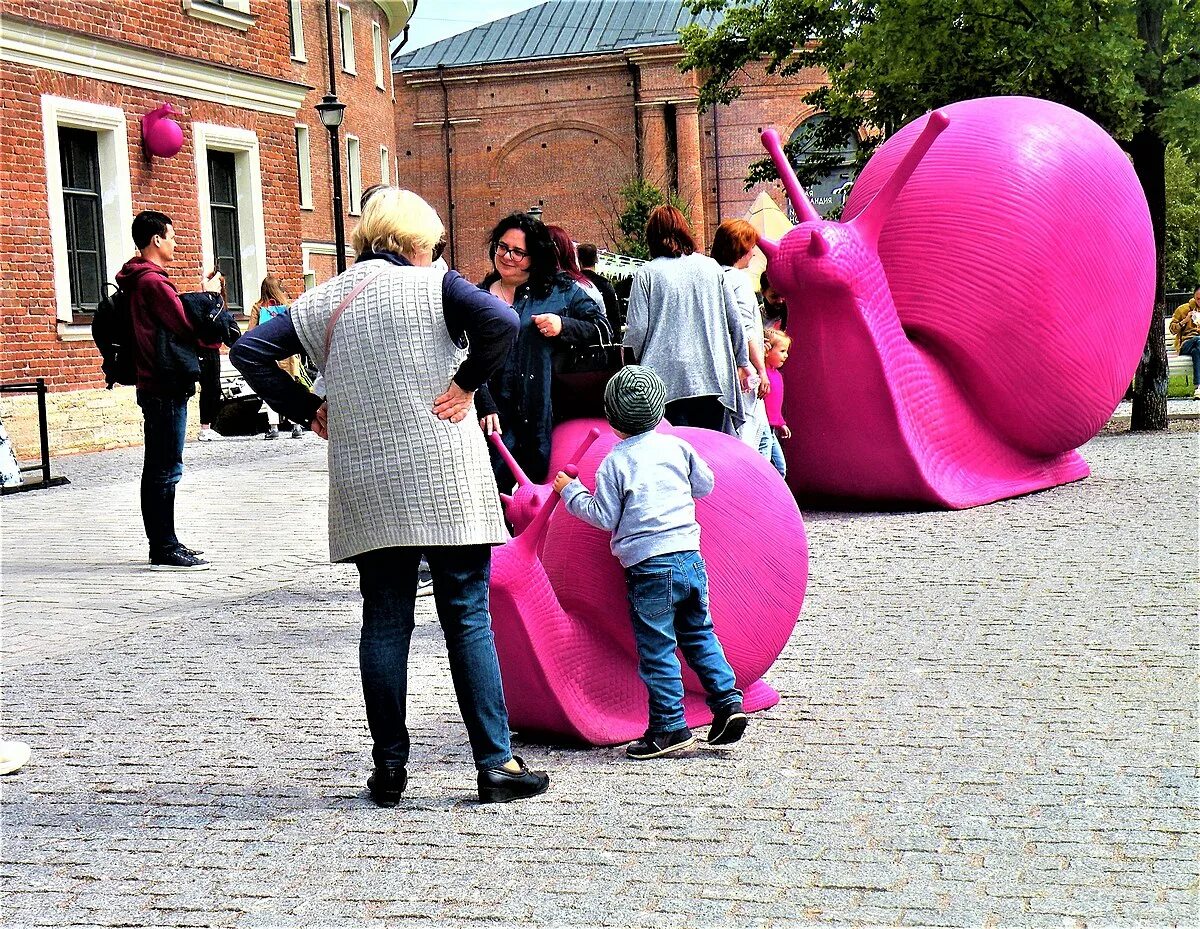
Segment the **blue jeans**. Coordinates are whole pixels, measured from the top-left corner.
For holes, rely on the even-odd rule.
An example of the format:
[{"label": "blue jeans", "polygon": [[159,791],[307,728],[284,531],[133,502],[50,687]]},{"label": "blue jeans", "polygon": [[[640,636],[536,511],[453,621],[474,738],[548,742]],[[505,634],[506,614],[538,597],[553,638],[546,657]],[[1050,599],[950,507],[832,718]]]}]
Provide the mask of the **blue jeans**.
[{"label": "blue jeans", "polygon": [[698,551],[686,551],[652,557],[626,569],[629,601],[639,659],[639,673],[649,694],[649,729],[654,732],[671,732],[685,727],[681,668],[676,652],[678,648],[706,691],[708,704],[714,713],[740,703],[743,695],[735,686],[734,674],[715,635],[709,612],[708,581],[704,560]]},{"label": "blue jeans", "polygon": [[1192,359],[1195,385],[1200,389],[1200,337],[1192,337],[1181,343],[1180,352],[1181,355],[1190,355]]},{"label": "blue jeans", "polygon": [[436,547],[392,547],[369,552],[355,558],[363,601],[363,620],[359,656],[367,719],[373,742],[373,758],[376,766],[406,765],[411,747],[406,721],[408,659],[414,619],[418,564],[424,552],[432,575],[435,604],[447,646],[451,676],[477,768],[481,770],[501,765],[512,758],[508,717],[490,619],[488,595],[491,551],[487,545]]},{"label": "blue jeans", "polygon": [[180,395],[159,395],[139,390],[136,397],[144,417],[144,459],[140,490],[141,513],[152,556],[166,553],[180,544],[174,530],[174,513],[175,491],[183,471],[183,454],[186,432],[188,397]]},{"label": "blue jeans", "polygon": [[782,477],[786,478],[787,467],[784,455],[778,435],[773,428],[768,430],[767,436],[768,452],[767,456],[773,465]]}]

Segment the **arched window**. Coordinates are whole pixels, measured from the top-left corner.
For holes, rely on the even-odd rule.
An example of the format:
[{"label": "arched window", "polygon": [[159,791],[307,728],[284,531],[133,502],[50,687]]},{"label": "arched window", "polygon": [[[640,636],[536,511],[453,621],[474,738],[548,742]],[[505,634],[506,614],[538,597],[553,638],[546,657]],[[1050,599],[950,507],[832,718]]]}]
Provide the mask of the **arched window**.
[{"label": "arched window", "polygon": [[[853,175],[852,168],[858,146],[858,139],[851,134],[834,153],[839,159],[837,166],[806,188],[812,203],[823,216],[827,216],[834,208],[843,206],[848,196]],[[816,154],[826,155],[829,149],[817,146],[813,131],[827,119],[826,114],[816,114],[798,126],[789,139],[789,147],[798,145],[792,159],[793,166],[798,168]],[[789,205],[789,217],[795,222],[795,217]]]}]

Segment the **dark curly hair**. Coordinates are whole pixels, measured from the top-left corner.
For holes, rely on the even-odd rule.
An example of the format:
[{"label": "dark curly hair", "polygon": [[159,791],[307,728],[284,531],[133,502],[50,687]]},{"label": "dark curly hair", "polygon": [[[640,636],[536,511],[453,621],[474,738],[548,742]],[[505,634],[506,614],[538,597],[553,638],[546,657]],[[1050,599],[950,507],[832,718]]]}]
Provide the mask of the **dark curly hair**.
[{"label": "dark curly hair", "polygon": [[[540,298],[547,296],[560,282],[561,274],[559,268],[557,251],[546,225],[523,212],[513,212],[501,219],[490,232],[488,239],[488,255],[494,269],[497,246],[502,236],[508,231],[517,230],[524,232],[526,243],[526,250],[530,255],[529,286],[534,296]],[[494,270],[484,280],[485,287],[498,278],[499,273]]]}]

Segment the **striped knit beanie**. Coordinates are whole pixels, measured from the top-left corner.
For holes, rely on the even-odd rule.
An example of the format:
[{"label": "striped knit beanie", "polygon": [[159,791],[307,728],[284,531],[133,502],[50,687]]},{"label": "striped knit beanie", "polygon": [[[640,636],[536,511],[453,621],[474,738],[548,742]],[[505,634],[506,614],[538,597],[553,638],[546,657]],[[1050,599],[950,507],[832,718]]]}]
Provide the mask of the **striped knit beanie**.
[{"label": "striped knit beanie", "polygon": [[653,430],[664,416],[666,393],[665,384],[652,369],[637,365],[624,367],[608,381],[604,394],[605,413],[610,424],[620,432],[635,435]]}]

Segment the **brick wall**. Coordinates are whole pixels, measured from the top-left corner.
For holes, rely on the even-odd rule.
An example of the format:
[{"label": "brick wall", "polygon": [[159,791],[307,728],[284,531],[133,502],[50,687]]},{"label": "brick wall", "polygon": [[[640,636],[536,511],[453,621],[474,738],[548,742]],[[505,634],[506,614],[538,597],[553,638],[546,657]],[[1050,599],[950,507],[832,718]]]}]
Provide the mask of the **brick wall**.
[{"label": "brick wall", "polygon": [[[618,189],[636,170],[633,66],[638,69],[643,176],[662,188],[668,182],[667,121],[671,120],[677,135],[679,188],[691,201],[697,237],[707,244],[720,219],[743,215],[762,186],[743,191],[748,166],[765,155],[757,137],[763,126],[776,125],[785,136],[809,113],[799,98],[822,82],[821,72],[806,72],[783,81],[751,68],[743,79],[744,95],[731,105],[720,108],[714,135],[713,112],[696,113],[696,76],[678,72],[679,49],[671,46],[619,54],[512,63],[396,73],[396,149],[401,161],[401,182],[425,196],[447,221],[453,216],[456,249],[455,266],[474,279],[489,270],[483,241],[494,222],[507,212],[541,204],[545,221],[565,226],[575,239],[613,247],[617,241]],[[448,204],[446,175],[448,151],[454,203]],[[767,186],[779,204],[785,202],[778,185]],[[449,115],[449,147],[445,124]]]}]

